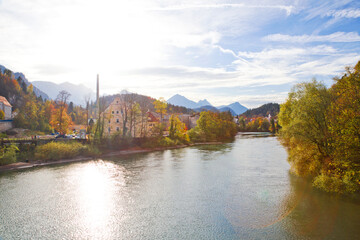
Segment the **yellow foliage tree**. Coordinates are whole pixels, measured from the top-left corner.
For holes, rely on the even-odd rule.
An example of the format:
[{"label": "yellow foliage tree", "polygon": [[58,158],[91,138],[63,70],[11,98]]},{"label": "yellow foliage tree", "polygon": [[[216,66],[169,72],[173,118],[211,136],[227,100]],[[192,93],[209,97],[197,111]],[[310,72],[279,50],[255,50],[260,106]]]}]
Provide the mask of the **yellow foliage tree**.
[{"label": "yellow foliage tree", "polygon": [[186,125],[176,116],[172,115],[171,116],[169,120],[169,137],[174,140],[179,140],[183,142],[189,142],[189,137],[187,134],[187,129]]}]

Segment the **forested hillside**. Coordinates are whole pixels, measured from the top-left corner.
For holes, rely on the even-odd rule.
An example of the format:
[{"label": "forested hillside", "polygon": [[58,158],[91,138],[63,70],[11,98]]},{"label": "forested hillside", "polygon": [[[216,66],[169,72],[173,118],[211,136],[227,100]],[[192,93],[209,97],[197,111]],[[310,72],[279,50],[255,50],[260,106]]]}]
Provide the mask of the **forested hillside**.
[{"label": "forested hillside", "polygon": [[247,110],[247,111],[241,114],[241,116],[249,118],[254,117],[267,117],[270,113],[272,117],[277,116],[280,110],[280,105],[277,103],[268,103],[256,108]]}]

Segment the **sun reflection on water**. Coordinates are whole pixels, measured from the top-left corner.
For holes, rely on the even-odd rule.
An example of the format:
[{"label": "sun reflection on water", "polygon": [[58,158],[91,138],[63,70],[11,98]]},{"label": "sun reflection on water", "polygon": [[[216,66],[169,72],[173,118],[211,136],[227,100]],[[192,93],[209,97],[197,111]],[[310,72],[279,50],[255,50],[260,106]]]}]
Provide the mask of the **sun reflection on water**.
[{"label": "sun reflection on water", "polygon": [[114,195],[119,191],[119,185],[125,185],[124,176],[124,169],[110,162],[105,162],[101,160],[96,161],[85,164],[81,169],[78,169],[77,178],[78,181],[76,185],[78,186],[77,203],[80,209],[80,214],[79,216],[83,231],[81,234],[85,234],[92,238],[108,238],[111,234],[111,229],[109,228],[114,220],[112,216],[115,211],[121,211],[121,204],[120,204],[114,200],[119,198]]}]

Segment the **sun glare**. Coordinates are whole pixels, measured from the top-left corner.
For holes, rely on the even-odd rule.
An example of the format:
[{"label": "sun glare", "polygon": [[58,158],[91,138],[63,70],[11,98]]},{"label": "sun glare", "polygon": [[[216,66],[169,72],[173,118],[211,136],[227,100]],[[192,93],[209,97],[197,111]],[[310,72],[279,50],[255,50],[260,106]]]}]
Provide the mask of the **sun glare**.
[{"label": "sun glare", "polygon": [[[89,163],[84,165],[82,169],[78,170],[79,181],[78,182],[78,201],[81,211],[80,217],[82,222],[82,227],[89,236],[93,237],[99,235],[104,236],[104,232],[109,236],[111,232],[107,227],[111,222],[111,212],[115,211],[119,211],[119,206],[115,206],[116,181],[111,178],[113,177],[112,172],[117,171],[121,171],[115,165],[109,162],[104,162],[100,160],[98,161]],[[116,174],[121,177],[119,172]],[[116,179],[120,181],[122,179],[118,178]]]}]

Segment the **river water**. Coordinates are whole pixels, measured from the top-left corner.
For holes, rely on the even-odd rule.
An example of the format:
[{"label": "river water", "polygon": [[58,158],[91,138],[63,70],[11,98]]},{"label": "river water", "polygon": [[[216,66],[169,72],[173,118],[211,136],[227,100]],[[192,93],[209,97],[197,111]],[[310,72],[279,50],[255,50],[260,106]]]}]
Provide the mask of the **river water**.
[{"label": "river water", "polygon": [[286,151],[279,143],[276,137],[265,137],[261,135],[238,135],[235,141],[227,144],[199,146],[172,150],[75,163],[0,174],[0,239],[360,239],[360,200],[355,197],[342,197],[331,195],[312,189],[309,182],[290,174]]}]

